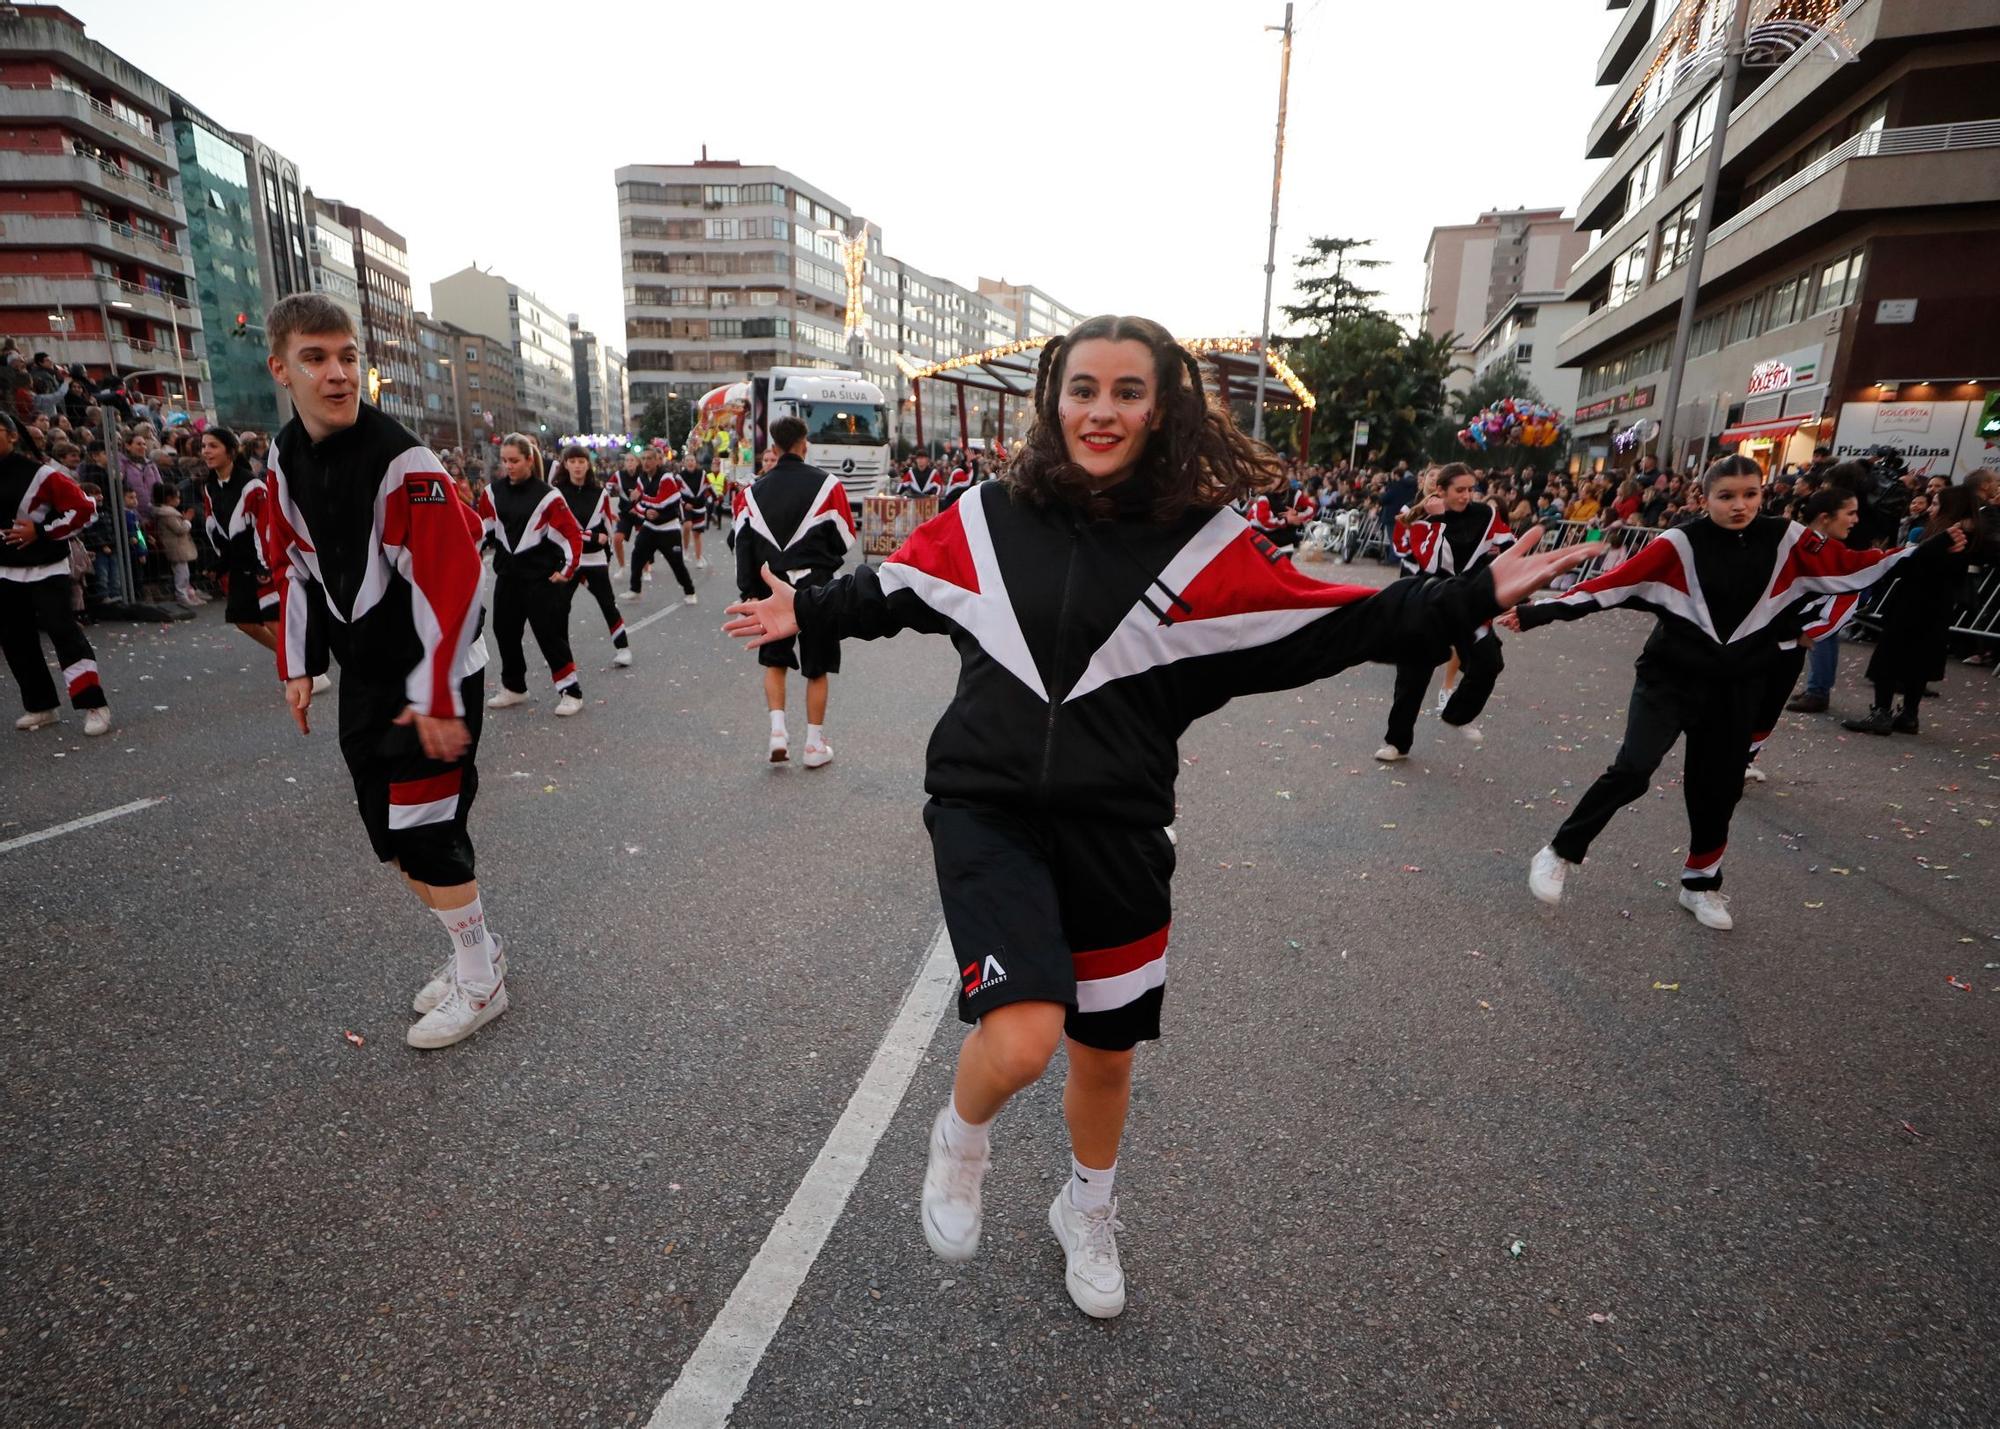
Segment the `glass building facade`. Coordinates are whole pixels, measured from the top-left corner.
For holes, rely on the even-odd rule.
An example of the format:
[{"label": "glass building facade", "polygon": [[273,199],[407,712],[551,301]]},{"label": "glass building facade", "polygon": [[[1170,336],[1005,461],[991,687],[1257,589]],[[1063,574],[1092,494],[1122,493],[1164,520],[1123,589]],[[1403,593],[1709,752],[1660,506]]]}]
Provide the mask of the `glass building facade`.
[{"label": "glass building facade", "polygon": [[[263,327],[265,307],[257,244],[256,210],[251,190],[249,156],[222,129],[178,99],[173,103],[173,125],[211,378],[209,404],[220,422],[237,429],[274,430],[280,417],[276,392],[266,367]],[[245,319],[245,332],[237,336],[238,314]]]}]

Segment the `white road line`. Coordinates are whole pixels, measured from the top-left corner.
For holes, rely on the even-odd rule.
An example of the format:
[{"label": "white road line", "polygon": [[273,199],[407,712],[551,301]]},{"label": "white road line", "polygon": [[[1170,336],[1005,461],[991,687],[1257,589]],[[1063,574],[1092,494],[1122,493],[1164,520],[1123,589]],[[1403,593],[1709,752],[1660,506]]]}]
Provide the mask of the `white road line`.
[{"label": "white road line", "polygon": [[20,836],[0,842],[0,855],[5,853],[146,809],[165,801],[166,795],[138,800],[30,834]]},{"label": "white road line", "polygon": [[941,924],[896,1016],[822,1150],[713,1323],[648,1421],[647,1429],[721,1429],[742,1396],[901,1101],[956,986],[952,947]]},{"label": "white road line", "polygon": [[627,635],[642,629],[667,616],[685,607],[679,604],[673,604],[665,607],[635,622],[628,624],[627,629]]}]

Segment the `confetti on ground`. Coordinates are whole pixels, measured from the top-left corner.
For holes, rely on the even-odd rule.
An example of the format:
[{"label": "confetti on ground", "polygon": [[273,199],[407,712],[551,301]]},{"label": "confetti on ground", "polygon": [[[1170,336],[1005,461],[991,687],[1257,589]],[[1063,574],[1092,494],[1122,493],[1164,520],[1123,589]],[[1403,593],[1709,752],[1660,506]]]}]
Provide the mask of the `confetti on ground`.
[{"label": "confetti on ground", "polygon": [[1292,791],[1286,790],[1280,790],[1275,792],[1279,798],[1289,801],[1293,799],[1293,795]]},{"label": "confetti on ground", "polygon": [[1615,1315],[1602,1312],[1594,1312],[1588,1317],[1592,1323],[1601,1325],[1615,1323]]},{"label": "confetti on ground", "polygon": [[1478,1004],[1480,1008],[1490,1012],[1492,1007],[1488,1001],[1480,1000]]},{"label": "confetti on ground", "polygon": [[1652,990],[1662,991],[1677,992],[1681,986],[1680,982],[1668,983],[1656,980],[1652,984]]},{"label": "confetti on ground", "polygon": [[1971,985],[1958,979],[1955,975],[1947,975],[1947,983],[1953,988],[1970,993],[1973,989]]},{"label": "confetti on ground", "polygon": [[1405,873],[1421,873],[1423,870],[1421,866],[1410,864],[1401,865],[1401,871]]},{"label": "confetti on ground", "polygon": [[542,793],[551,793],[556,792],[557,786],[553,784],[548,784],[543,787]]},{"label": "confetti on ground", "polygon": [[1508,1253],[1511,1258],[1520,1259],[1524,1253],[1526,1247],[1525,1241],[1516,1239],[1508,1247]]},{"label": "confetti on ground", "polygon": [[1819,909],[1825,906],[1824,901],[1808,901],[1803,905],[1809,909]]},{"label": "confetti on ground", "polygon": [[1905,1120],[1900,1123],[1901,1128],[1913,1138],[1923,1139],[1924,1134],[1918,1131],[1912,1124]]},{"label": "confetti on ground", "polygon": [[343,1034],[346,1040],[358,1047],[365,1044],[365,1040],[363,1036],[350,1030],[344,1030]]},{"label": "confetti on ground", "polygon": [[1484,953],[1480,950],[1467,950],[1467,956],[1475,958],[1484,958]]},{"label": "confetti on ground", "polygon": [[1389,822],[1378,825],[1384,829],[1393,829],[1397,828],[1397,824],[1393,822]]}]

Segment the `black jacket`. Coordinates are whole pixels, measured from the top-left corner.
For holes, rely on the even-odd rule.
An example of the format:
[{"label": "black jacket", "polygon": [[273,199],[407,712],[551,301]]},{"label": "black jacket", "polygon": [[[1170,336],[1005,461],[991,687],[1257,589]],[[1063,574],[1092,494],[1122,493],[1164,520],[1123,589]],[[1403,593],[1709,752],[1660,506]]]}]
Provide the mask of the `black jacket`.
[{"label": "black jacket", "polygon": [[781,456],[772,470],[736,494],[733,517],[738,593],[749,599],[770,594],[760,571],[766,562],[792,585],[820,583],[838,571],[855,539],[850,501],[841,480],[791,454]]},{"label": "black jacket", "polygon": [[1496,613],[1491,576],[1401,581],[1383,590],[1323,585],[1302,575],[1233,510],[1192,509],[1171,526],[1149,520],[1150,494],[1131,483],[1114,493],[1117,516],[1092,522],[1069,507],[1039,508],[992,481],[925,524],[878,571],[867,566],[797,595],[798,622],[807,633],[872,639],[910,629],[950,635],[962,661],[957,690],[930,739],[925,787],[933,796],[1152,827],[1171,823],[1179,737],[1189,724],[1240,694],[1302,686],[1365,660],[1444,659],[1450,643]]},{"label": "black jacket", "polygon": [[1734,533],[1703,515],[1663,533],[1626,560],[1550,601],[1520,607],[1519,618],[1524,631],[1557,620],[1570,620],[1622,605],[1647,610],[1661,618],[1638,659],[1637,670],[1647,678],[1673,684],[1739,680],[1759,674],[1781,644],[1797,639],[1808,608],[1819,596],[1862,591],[1911,556],[1911,550],[1854,552],[1785,519],[1761,516]]},{"label": "black jacket", "polygon": [[0,527],[26,518],[38,528],[35,538],[22,547],[0,541],[0,566],[16,569],[43,570],[50,574],[68,574],[69,537],[83,534],[97,515],[95,504],[59,466],[40,462],[17,448],[0,461]]}]

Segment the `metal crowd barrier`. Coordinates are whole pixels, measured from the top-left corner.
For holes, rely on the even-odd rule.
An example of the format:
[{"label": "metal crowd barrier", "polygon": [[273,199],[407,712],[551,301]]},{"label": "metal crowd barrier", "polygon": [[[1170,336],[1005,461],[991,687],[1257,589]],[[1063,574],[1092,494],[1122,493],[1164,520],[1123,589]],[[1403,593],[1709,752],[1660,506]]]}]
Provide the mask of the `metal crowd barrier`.
[{"label": "metal crowd barrier", "polygon": [[[1949,628],[1952,633],[1983,640],[2000,640],[2000,565],[1975,572],[1969,588],[1953,616]],[[1902,586],[1902,577],[1892,576],[1864,605],[1855,618],[1855,622],[1869,637],[1879,634],[1884,614]]]}]

